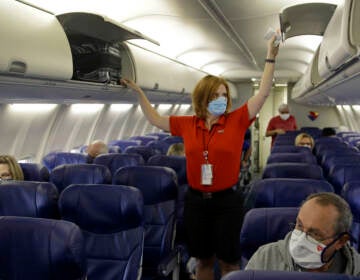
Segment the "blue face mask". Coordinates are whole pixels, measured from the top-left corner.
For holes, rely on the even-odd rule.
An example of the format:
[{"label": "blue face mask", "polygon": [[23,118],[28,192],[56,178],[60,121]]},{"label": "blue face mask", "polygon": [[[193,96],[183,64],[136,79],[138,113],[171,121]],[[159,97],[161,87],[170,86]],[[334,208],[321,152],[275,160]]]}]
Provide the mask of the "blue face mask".
[{"label": "blue face mask", "polygon": [[208,109],[209,113],[215,116],[219,116],[223,114],[226,110],[227,104],[227,98],[223,96],[221,96],[216,99],[212,101],[208,104]]}]

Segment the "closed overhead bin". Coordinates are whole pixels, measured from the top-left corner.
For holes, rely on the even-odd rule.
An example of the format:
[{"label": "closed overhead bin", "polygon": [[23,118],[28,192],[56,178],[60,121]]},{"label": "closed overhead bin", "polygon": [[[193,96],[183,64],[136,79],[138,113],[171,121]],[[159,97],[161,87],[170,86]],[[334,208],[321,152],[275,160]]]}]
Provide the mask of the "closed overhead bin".
[{"label": "closed overhead bin", "polygon": [[0,74],[4,74],[19,75],[25,77],[65,80],[71,79],[73,70],[72,59],[70,48],[66,35],[61,25],[55,16],[42,10],[36,8],[13,0],[0,0],[0,38],[1,42],[0,51]]}]

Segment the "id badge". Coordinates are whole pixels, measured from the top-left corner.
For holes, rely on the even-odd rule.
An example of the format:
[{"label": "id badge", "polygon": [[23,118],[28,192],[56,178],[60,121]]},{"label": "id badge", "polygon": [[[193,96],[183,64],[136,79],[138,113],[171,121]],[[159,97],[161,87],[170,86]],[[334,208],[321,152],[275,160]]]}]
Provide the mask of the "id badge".
[{"label": "id badge", "polygon": [[211,164],[202,164],[201,167],[201,184],[204,185],[212,185],[213,172],[212,169],[213,165]]}]

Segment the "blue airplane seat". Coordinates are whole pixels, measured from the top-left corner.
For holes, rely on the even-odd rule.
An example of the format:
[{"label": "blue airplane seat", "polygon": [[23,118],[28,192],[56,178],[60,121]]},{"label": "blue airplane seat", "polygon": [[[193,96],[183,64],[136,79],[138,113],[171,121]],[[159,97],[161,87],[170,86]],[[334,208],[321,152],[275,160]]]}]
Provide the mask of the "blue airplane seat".
[{"label": "blue airplane seat", "polygon": [[255,271],[251,270],[242,271],[238,271],[232,272],[223,277],[222,280],[290,280],[288,279],[295,280],[302,280],[306,279],[317,280],[359,280],[359,277],[352,276],[344,274],[317,272],[308,272],[286,271],[263,271],[259,270]]},{"label": "blue airplane seat", "polygon": [[0,184],[0,216],[17,216],[32,217],[56,219],[59,218],[57,202],[58,202],[58,192],[56,187],[52,183],[46,182],[22,181],[7,181]]},{"label": "blue airplane seat", "polygon": [[83,236],[79,227],[70,222],[59,220],[25,217],[17,217],[1,216],[0,221],[0,278],[10,280],[36,279],[37,280],[75,280],[86,279],[86,267]]},{"label": "blue airplane seat", "polygon": [[164,166],[172,168],[176,172],[178,181],[178,186],[177,209],[176,241],[183,242],[185,239],[185,234],[183,217],[184,209],[184,204],[185,196],[189,186],[188,187],[186,168],[186,158],[181,156],[155,155],[148,159],[147,165],[158,166]]},{"label": "blue airplane seat", "polygon": [[254,182],[251,187],[247,196],[245,204],[247,209],[253,208],[272,207],[299,207],[309,194],[323,192],[335,192],[332,186],[328,181],[324,180],[301,178],[268,178],[260,180]]},{"label": "blue airplane seat", "polygon": [[175,136],[169,135],[171,136],[166,137],[161,140],[162,141],[165,143],[166,143],[170,146],[171,144],[178,143],[183,143],[183,138],[179,136]]},{"label": "blue airplane seat", "polygon": [[352,162],[345,164],[341,164],[336,165],[331,169],[330,170],[328,176],[328,181],[333,185],[335,192],[336,193],[340,195],[342,191],[343,186],[348,182],[353,181],[360,180],[360,163],[350,163]]},{"label": "blue airplane seat", "polygon": [[306,126],[308,127],[304,126],[306,127],[302,127],[301,126],[300,131],[306,133],[310,135],[315,139],[319,138],[321,136],[322,132],[322,130],[320,128],[311,126]]},{"label": "blue airplane seat", "polygon": [[154,136],[158,137],[158,140],[161,140],[169,136],[171,136],[171,134],[166,132],[151,132],[153,133],[148,133],[144,136]]},{"label": "blue airplane seat", "polygon": [[152,136],[148,135],[146,136],[133,136],[128,139],[131,140],[135,140],[140,141],[140,145],[144,146],[151,141],[157,140],[160,138],[157,136]]},{"label": "blue airplane seat", "polygon": [[350,163],[355,164],[359,163],[360,165],[360,153],[358,154],[344,154],[346,155],[340,154],[336,154],[327,158],[324,161],[321,166],[322,166],[325,176],[328,176],[329,172],[337,165],[342,165]]},{"label": "blue airplane seat", "polygon": [[111,153],[122,153],[122,151],[120,147],[115,145],[109,145],[108,148],[108,152]]},{"label": "blue airplane seat", "polygon": [[45,181],[45,182],[49,180],[49,173],[48,169],[44,166],[40,164],[36,163],[19,163],[24,175],[24,180],[27,181]]},{"label": "blue airplane seat", "polygon": [[262,177],[263,179],[268,178],[303,178],[320,179],[320,180],[324,179],[323,174],[322,168],[316,164],[300,163],[272,163],[266,165],[263,172]]},{"label": "blue airplane seat", "polygon": [[78,183],[83,184],[107,184],[111,183],[111,175],[110,171],[107,167],[103,165],[93,164],[65,164],[57,167],[52,170],[50,174],[50,182],[54,183],[58,190],[59,194],[69,185]]},{"label": "blue airplane seat", "polygon": [[295,153],[289,152],[287,153],[271,153],[268,158],[267,160],[267,164],[283,162],[293,162],[304,163],[317,164],[316,158],[310,153],[304,153],[306,152],[300,153]]},{"label": "blue airplane seat", "polygon": [[352,240],[352,245],[356,248],[359,253],[360,251],[360,180],[356,181],[353,181],[347,182],[344,186],[342,190],[342,196],[348,203],[350,207],[351,211],[353,215],[353,222],[351,232],[351,234],[354,240]]},{"label": "blue airplane seat", "polygon": [[245,214],[240,236],[240,245],[242,249],[241,266],[243,269],[251,257],[259,247],[268,243],[277,241],[284,238],[287,233],[292,230],[290,224],[296,222],[296,219],[299,208],[295,207],[272,207],[270,208],[256,208],[252,209]]},{"label": "blue airplane seat", "polygon": [[318,157],[320,157],[325,153],[328,151],[337,150],[346,150],[350,147],[345,143],[340,141],[335,141],[331,142],[315,142],[315,145],[313,150],[314,154]]},{"label": "blue airplane seat", "polygon": [[[113,177],[113,184],[134,186],[142,191],[144,199],[145,227],[144,255],[143,256],[143,274],[142,279],[158,279],[160,271],[161,276],[170,276],[172,271],[178,271],[179,264],[177,260],[179,258],[177,250],[173,247],[173,242],[175,235],[176,209],[177,190],[178,186],[176,172],[172,169],[167,167],[155,166],[131,166],[120,168]],[[170,262],[166,264],[161,263],[165,258]]]},{"label": "blue airplane seat", "polygon": [[161,140],[155,140],[147,143],[146,146],[151,148],[155,150],[160,154],[162,154],[166,155],[166,154],[168,150],[169,144]]},{"label": "blue airplane seat", "polygon": [[45,155],[42,159],[42,163],[51,173],[51,170],[60,165],[65,164],[67,164],[86,163],[86,155],[78,153],[62,152],[52,152]]},{"label": "blue airplane seat", "polygon": [[291,135],[291,136],[284,134],[279,134],[281,135],[277,135],[274,141],[273,147],[274,146],[290,145],[294,145],[295,141],[295,139],[296,135]]},{"label": "blue airplane seat", "polygon": [[128,186],[97,184],[74,184],[65,189],[60,196],[59,203],[59,207],[62,219],[72,222],[78,225],[83,233],[85,242],[87,265],[87,271],[88,279],[97,280],[119,279],[126,280],[134,280],[139,279],[139,274],[141,271],[141,260],[143,252],[144,230],[143,221],[144,223],[144,206],[142,194],[138,189]]},{"label": "blue airplane seat", "polygon": [[301,146],[296,146],[293,144],[289,145],[283,145],[273,146],[271,149],[271,154],[276,153],[303,153],[312,154],[312,152],[309,148]]},{"label": "blue airplane seat", "polygon": [[112,175],[115,174],[116,170],[122,167],[127,166],[131,166],[142,165],[144,164],[144,160],[142,156],[138,154],[100,154],[94,159],[93,163],[96,164],[103,165],[108,167]]},{"label": "blue airplane seat", "polygon": [[137,146],[141,144],[141,141],[137,140],[113,140],[108,143],[109,146],[117,146],[123,151],[129,146]]},{"label": "blue airplane seat", "polygon": [[126,148],[124,152],[126,154],[138,154],[142,156],[145,162],[146,163],[150,157],[160,152],[156,150],[155,150],[148,146],[130,146]]},{"label": "blue airplane seat", "polygon": [[360,154],[356,151],[352,149],[345,149],[339,148],[341,149],[335,148],[330,148],[322,153],[322,154],[317,156],[318,160],[318,162],[322,165],[329,159],[334,157],[343,156],[359,156]]}]

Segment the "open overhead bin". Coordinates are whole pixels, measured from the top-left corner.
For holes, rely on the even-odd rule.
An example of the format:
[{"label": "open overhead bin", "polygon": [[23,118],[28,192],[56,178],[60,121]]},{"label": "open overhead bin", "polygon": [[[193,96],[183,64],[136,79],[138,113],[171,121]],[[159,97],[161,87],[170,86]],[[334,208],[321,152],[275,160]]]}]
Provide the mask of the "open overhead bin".
[{"label": "open overhead bin", "polygon": [[323,35],[328,23],[332,16],[337,6],[332,4],[326,3],[306,3],[286,7],[281,10],[279,15],[281,32],[285,35],[285,39],[296,36],[303,35]]},{"label": "open overhead bin", "polygon": [[198,80],[203,77],[206,73],[137,46],[133,43],[127,43],[131,39],[144,39],[156,44],[158,43],[142,34],[110,19],[101,15],[80,12],[55,15],[21,2],[12,0],[0,0],[0,32],[2,44],[0,55],[0,99],[10,102],[12,100],[53,100],[57,102],[86,102],[87,100],[105,102],[124,101],[133,102],[134,98],[128,89],[121,88],[115,84],[105,84],[73,80],[75,67],[74,48],[95,42],[102,42],[106,48],[115,46],[120,58],[120,76],[135,80],[139,85],[148,91],[150,100],[154,102],[168,101],[173,103],[178,102],[189,102],[189,95]]},{"label": "open overhead bin", "polygon": [[360,0],[346,0],[338,5],[324,33],[323,39],[318,50],[318,56],[309,67],[308,71],[313,70],[311,77],[317,76],[311,88],[305,88],[302,79],[306,79],[306,75],[296,84],[292,93],[292,97],[296,101],[304,103],[322,105],[326,104],[331,105],[356,103],[360,104],[360,97],[356,89],[360,88]]}]

